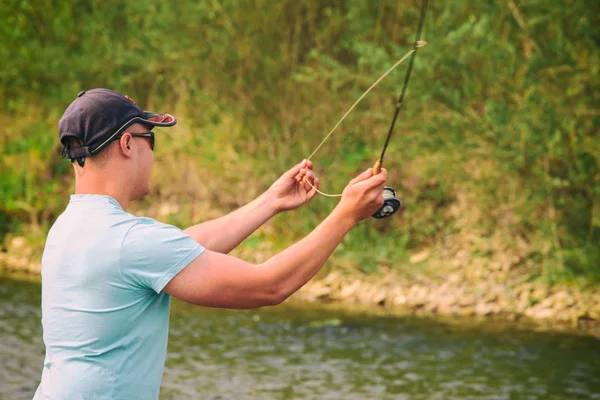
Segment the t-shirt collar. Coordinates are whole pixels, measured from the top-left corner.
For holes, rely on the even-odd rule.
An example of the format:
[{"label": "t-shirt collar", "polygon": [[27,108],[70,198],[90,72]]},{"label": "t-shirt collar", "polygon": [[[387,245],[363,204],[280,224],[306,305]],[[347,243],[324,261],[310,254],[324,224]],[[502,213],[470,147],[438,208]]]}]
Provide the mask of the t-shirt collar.
[{"label": "t-shirt collar", "polygon": [[112,197],[108,195],[96,194],[70,194],[70,202],[105,202],[115,206],[122,210],[122,208],[118,201]]}]

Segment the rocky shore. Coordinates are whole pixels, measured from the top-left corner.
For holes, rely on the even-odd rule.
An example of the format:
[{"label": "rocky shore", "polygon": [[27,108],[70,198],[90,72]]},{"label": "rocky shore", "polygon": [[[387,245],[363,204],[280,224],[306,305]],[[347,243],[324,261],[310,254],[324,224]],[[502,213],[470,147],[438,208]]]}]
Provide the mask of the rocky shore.
[{"label": "rocky shore", "polygon": [[[473,269],[457,269],[445,275],[442,282],[419,275],[407,278],[391,267],[374,274],[364,274],[354,270],[342,272],[335,270],[310,282],[295,295],[294,299],[323,304],[334,304],[349,310],[359,307],[364,310],[392,314],[411,314],[424,316],[465,317],[460,320],[478,317],[490,317],[506,321],[528,321],[550,330],[565,330],[578,331],[600,337],[600,291],[568,286],[547,286],[540,283],[502,283],[499,275],[489,270],[486,277],[473,280],[466,274],[473,274]],[[39,275],[41,267],[24,238],[15,238],[10,242],[9,251],[0,252],[0,269],[13,273]],[[421,262],[418,256],[411,262]]]},{"label": "rocky shore", "polygon": [[410,314],[426,316],[463,317],[488,317],[508,321],[524,321],[551,330],[574,330],[600,337],[600,292],[569,287],[547,287],[541,284],[525,283],[510,287],[490,281],[473,283],[465,281],[459,274],[450,275],[447,280],[441,284],[420,278],[417,282],[406,281],[389,271],[383,275],[369,276],[344,275],[337,272],[329,273],[324,279],[312,281],[299,291],[298,296],[305,300],[315,302],[342,303],[346,307],[357,305],[382,309],[394,314]]}]

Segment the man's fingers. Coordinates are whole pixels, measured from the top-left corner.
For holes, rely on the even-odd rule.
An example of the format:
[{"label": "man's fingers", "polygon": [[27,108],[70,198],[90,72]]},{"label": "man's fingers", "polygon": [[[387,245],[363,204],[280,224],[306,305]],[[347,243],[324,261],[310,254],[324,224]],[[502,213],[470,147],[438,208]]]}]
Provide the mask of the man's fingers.
[{"label": "man's fingers", "polygon": [[385,184],[387,180],[385,176],[382,176],[379,174],[372,177],[371,178],[357,183],[357,185],[363,186],[366,190],[370,190],[379,186],[383,187]]},{"label": "man's fingers", "polygon": [[294,178],[298,183],[302,183],[306,174],[306,170],[305,168],[301,168],[295,176]]},{"label": "man's fingers", "polygon": [[[294,178],[298,183],[302,183],[306,182],[307,179],[309,179],[309,172],[313,172],[305,168],[302,168]],[[312,176],[314,177],[314,173]]]},{"label": "man's fingers", "polygon": [[305,177],[304,181],[303,179],[304,184],[304,188],[307,192],[311,190],[314,186],[315,178],[309,179]]},{"label": "man's fingers", "polygon": [[372,175],[372,169],[370,168],[365,171],[350,181],[348,185],[354,185],[364,181],[368,181],[370,185],[376,185],[386,181],[387,177],[387,170],[384,168],[381,169],[381,172],[376,175]]},{"label": "man's fingers", "polygon": [[283,175],[293,178],[297,176],[301,170],[307,166],[308,160],[304,159],[299,163],[294,166]]},{"label": "man's fingers", "polygon": [[311,182],[314,181],[315,177],[315,175],[313,171],[309,170],[303,170],[301,171],[305,174],[304,175],[303,181],[307,181]]},{"label": "man's fingers", "polygon": [[387,180],[387,171],[383,168],[380,173],[376,175],[370,177],[364,180],[358,182],[354,185],[360,185],[366,190],[370,190],[379,186],[383,187]]},{"label": "man's fingers", "polygon": [[314,172],[311,170],[306,168],[302,168],[299,173],[298,173],[294,179],[301,183],[303,182],[310,181],[314,180],[315,176]]},{"label": "man's fingers", "polygon": [[372,172],[370,168],[367,170],[366,170],[362,173],[356,177],[351,180],[348,185],[353,185],[357,183],[365,180],[370,178],[372,176]]},{"label": "man's fingers", "polygon": [[385,183],[387,180],[387,170],[383,168],[382,167],[381,172],[377,174],[364,181],[364,183],[369,185],[370,186],[376,186]]}]

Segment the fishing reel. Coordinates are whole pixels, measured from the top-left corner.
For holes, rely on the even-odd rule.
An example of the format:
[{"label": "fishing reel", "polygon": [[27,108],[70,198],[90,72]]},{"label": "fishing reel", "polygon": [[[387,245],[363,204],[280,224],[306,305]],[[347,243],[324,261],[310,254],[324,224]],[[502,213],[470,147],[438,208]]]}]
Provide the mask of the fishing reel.
[{"label": "fishing reel", "polygon": [[395,190],[391,187],[385,186],[383,190],[384,205],[375,213],[372,217],[376,219],[380,219],[385,218],[390,216],[400,209],[401,205],[401,201],[397,198]]},{"label": "fishing reel", "polygon": [[[396,196],[395,190],[391,187],[385,186],[383,190],[383,194],[384,204],[372,217],[376,219],[380,219],[388,217],[398,211],[401,206],[401,202]],[[373,175],[380,173],[382,165],[381,159],[376,162],[372,168]]]}]

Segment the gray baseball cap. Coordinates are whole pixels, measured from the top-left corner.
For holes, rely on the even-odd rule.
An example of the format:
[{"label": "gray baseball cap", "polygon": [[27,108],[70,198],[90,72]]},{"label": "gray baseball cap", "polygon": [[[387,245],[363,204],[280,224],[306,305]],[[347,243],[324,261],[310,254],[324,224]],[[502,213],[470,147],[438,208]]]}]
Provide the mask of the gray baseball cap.
[{"label": "gray baseball cap", "polygon": [[[129,97],[113,90],[100,88],[80,92],[72,103],[68,106],[59,122],[59,138],[64,147],[61,156],[71,160],[97,154],[117,138],[130,126],[135,123],[141,123],[153,126],[169,127],[176,124],[176,120],[172,115],[167,114],[144,111]],[[68,137],[72,137],[79,140],[82,146],[72,149],[68,148]]]}]

